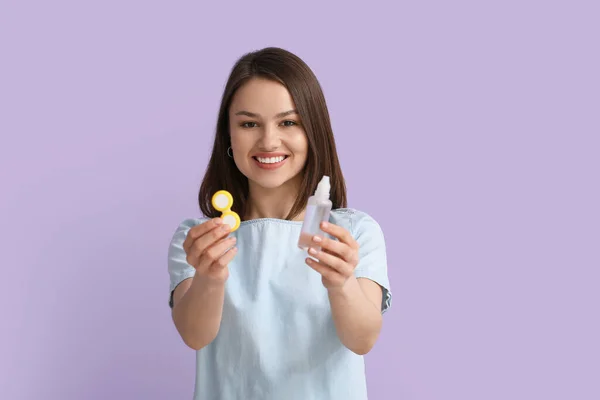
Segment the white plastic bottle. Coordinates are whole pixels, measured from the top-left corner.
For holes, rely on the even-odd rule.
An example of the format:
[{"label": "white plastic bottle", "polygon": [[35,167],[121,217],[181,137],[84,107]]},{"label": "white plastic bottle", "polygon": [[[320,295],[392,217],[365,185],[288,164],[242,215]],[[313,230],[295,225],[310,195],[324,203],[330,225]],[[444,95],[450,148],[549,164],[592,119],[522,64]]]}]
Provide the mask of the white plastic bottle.
[{"label": "white plastic bottle", "polygon": [[298,245],[301,249],[306,250],[310,247],[320,250],[320,247],[312,240],[314,236],[324,236],[324,232],[320,228],[321,221],[328,221],[332,207],[332,203],[329,198],[330,194],[330,181],[328,176],[323,176],[317,187],[315,194],[308,199],[307,205]]}]

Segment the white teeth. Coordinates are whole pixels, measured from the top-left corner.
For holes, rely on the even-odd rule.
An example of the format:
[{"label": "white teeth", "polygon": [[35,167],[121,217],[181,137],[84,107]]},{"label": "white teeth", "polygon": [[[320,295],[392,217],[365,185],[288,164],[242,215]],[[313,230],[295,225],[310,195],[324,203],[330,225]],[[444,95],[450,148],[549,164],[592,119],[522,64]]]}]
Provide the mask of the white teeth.
[{"label": "white teeth", "polygon": [[283,161],[285,157],[284,156],[281,156],[277,157],[272,157],[268,158],[256,157],[259,162],[268,164],[275,163]]}]

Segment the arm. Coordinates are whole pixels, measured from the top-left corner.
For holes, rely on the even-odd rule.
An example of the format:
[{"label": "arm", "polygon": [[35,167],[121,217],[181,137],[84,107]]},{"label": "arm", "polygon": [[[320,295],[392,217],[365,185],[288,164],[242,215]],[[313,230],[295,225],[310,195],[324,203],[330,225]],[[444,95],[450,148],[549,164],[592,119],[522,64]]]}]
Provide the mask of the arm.
[{"label": "arm", "polygon": [[356,278],[352,276],[347,280],[345,285],[340,288],[332,288],[328,290],[332,311],[333,318],[338,335],[342,343],[353,352],[360,355],[366,354],[371,350],[378,338],[382,325],[382,317],[379,306],[381,303],[382,291],[378,284],[365,278]]},{"label": "arm", "polygon": [[198,277],[187,279],[179,284],[174,293],[173,298],[174,304],[172,314],[173,320],[177,330],[185,343],[192,349],[198,350],[204,347],[213,341],[218,332],[220,324],[222,312],[224,296],[224,284],[213,284]]},{"label": "arm", "polygon": [[172,315],[174,323],[184,342],[192,349],[199,350],[212,342],[218,333],[220,325],[224,298],[224,286],[229,274],[227,266],[236,254],[235,241],[234,237],[226,238],[230,228],[218,219],[214,219],[192,228],[188,233],[181,249],[185,251],[185,259],[187,264],[195,269],[194,277],[183,280],[175,289],[173,295],[173,306]]},{"label": "arm", "polygon": [[322,250],[317,251],[312,247],[308,253],[319,261],[307,258],[306,263],[322,275],[322,281],[328,292],[334,323],[341,342],[348,348],[357,354],[363,355],[369,352],[375,344],[381,330],[382,324],[381,306],[382,302],[382,289],[377,283],[369,279],[355,277],[354,272],[359,260],[359,245],[344,228],[328,223],[322,223],[322,230],[339,239],[339,241],[317,236],[312,239],[316,247],[320,246]]}]

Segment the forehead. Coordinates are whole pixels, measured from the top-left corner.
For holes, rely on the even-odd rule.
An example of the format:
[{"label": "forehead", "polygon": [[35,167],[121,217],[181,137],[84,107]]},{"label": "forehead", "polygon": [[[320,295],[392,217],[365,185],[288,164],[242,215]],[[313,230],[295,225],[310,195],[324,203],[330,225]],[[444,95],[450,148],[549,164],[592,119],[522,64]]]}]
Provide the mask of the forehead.
[{"label": "forehead", "polygon": [[281,83],[275,81],[259,78],[255,78],[248,81],[237,90],[233,97],[229,111],[232,115],[240,111],[246,111],[258,114],[264,117],[271,117],[279,113],[294,109],[295,105],[289,92]]}]

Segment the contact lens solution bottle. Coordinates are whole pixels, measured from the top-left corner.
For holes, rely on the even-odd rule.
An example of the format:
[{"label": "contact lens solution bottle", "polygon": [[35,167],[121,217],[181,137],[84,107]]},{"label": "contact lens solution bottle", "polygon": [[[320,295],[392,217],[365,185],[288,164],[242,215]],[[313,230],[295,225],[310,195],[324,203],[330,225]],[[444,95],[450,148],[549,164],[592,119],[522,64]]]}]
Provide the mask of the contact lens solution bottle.
[{"label": "contact lens solution bottle", "polygon": [[320,227],[321,222],[328,221],[332,207],[332,203],[330,199],[330,180],[328,176],[323,176],[313,196],[309,197],[298,243],[298,245],[301,249],[306,250],[310,247],[314,248],[319,252],[320,246],[312,241],[314,236],[324,237],[324,233]]}]

